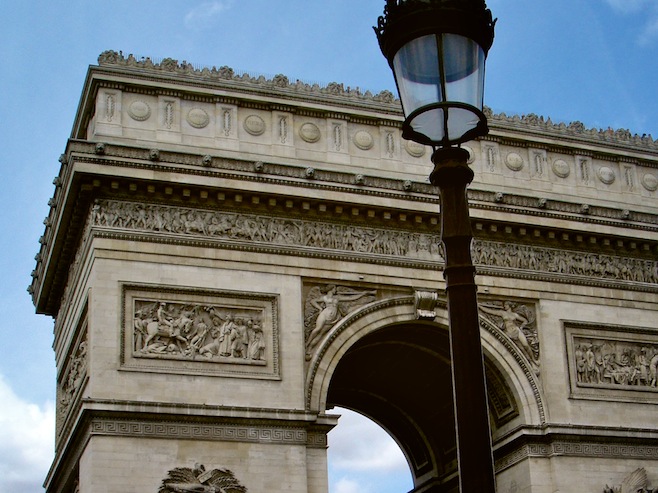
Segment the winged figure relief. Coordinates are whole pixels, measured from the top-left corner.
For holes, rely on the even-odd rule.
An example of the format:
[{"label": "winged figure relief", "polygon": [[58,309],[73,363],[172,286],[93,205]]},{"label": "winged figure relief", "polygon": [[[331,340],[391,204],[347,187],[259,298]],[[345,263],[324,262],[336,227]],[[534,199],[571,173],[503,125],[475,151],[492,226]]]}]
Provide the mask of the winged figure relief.
[{"label": "winged figure relief", "polygon": [[157,493],[246,493],[247,489],[238,481],[230,470],[226,469],[214,469],[207,471],[204,466],[196,464],[194,469],[190,468],[176,468],[169,471],[168,476],[163,481]]},{"label": "winged figure relief", "polygon": [[305,301],[304,318],[306,342],[306,356],[309,360],[311,353],[320,340],[336,322],[359,307],[375,300],[377,290],[354,290],[347,287],[330,284],[322,287],[318,286],[311,288]]}]

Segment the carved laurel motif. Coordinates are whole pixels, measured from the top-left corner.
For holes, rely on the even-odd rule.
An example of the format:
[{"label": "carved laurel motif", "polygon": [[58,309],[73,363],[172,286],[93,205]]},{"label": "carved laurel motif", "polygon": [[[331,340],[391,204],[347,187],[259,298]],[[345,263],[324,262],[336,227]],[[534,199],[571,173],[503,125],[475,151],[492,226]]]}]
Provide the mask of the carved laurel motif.
[{"label": "carved laurel motif", "polygon": [[232,471],[224,468],[218,468],[207,471],[204,465],[196,464],[194,468],[179,467],[168,471],[168,475],[163,481],[157,493],[173,493],[192,492],[215,493],[246,493],[247,489],[236,479]]},{"label": "carved laurel motif", "polygon": [[199,359],[228,363],[237,362],[264,362],[266,345],[262,327],[263,319],[262,310],[187,303],[178,303],[135,299],[133,329],[134,355],[138,357],[152,357],[172,359]]}]

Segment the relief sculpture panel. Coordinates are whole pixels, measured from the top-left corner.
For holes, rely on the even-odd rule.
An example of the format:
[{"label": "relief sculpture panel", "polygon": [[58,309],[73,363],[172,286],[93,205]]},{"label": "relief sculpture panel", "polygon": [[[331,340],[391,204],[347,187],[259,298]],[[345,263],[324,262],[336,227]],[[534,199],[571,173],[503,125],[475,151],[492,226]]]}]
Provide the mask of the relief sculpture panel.
[{"label": "relief sculpture panel", "polygon": [[123,362],[125,367],[140,369],[157,369],[190,372],[215,372],[267,374],[274,375],[278,370],[278,358],[276,344],[278,333],[277,310],[277,296],[256,293],[239,293],[224,291],[173,290],[126,287],[124,294],[124,341]]},{"label": "relief sculpture panel", "polygon": [[540,348],[536,320],[536,316],[534,308],[528,305],[509,301],[484,301],[478,304],[481,317],[493,323],[505,337],[505,340],[511,342],[527,360],[535,374],[539,376],[540,366]]},{"label": "relief sculpture panel", "polygon": [[647,329],[616,327],[595,327],[566,324],[566,331],[572,393],[576,396],[598,397],[604,395],[606,399],[640,397],[648,392],[658,392],[658,334]]}]

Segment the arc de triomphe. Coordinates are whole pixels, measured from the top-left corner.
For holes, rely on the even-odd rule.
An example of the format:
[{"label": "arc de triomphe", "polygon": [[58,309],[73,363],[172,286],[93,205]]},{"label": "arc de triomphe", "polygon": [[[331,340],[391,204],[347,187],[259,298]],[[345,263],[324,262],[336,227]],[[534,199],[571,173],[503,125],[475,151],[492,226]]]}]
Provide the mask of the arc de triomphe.
[{"label": "arc de triomphe", "polygon": [[[47,492],[175,492],[197,484],[197,491],[327,493],[326,434],[337,422],[332,406],[352,408],[376,421],[394,437],[407,457],[416,492],[456,489],[456,463],[442,257],[438,242],[438,196],[426,178],[430,169],[429,149],[401,140],[401,112],[391,93],[368,94],[333,83],[322,87],[278,76],[271,79],[238,74],[227,68],[200,69],[169,59],[158,62],[106,51],[88,71],[73,129],[63,156],[30,289],[38,312],[56,317],[54,343],[58,372],[56,457],[46,482]],[[501,493],[647,491],[658,485],[658,431],[656,427],[658,340],[658,142],[623,131],[585,129],[581,124],[556,124],[537,116],[490,115],[491,135],[467,144],[476,178],[469,191],[475,237],[474,247],[498,489]]]}]

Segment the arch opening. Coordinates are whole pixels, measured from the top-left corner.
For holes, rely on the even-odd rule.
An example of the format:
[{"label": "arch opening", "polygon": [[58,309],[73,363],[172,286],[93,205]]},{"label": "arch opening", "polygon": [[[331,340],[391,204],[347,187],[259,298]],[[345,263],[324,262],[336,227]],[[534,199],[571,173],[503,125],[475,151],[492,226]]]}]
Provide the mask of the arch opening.
[{"label": "arch opening", "polygon": [[[457,489],[458,477],[448,330],[440,325],[432,322],[412,321],[391,324],[368,333],[351,345],[338,362],[332,374],[327,393],[327,410],[336,407],[354,410],[378,424],[396,441],[405,456],[413,481],[413,491],[452,491]],[[501,375],[491,363],[486,365],[493,430],[517,415],[514,403]],[[501,390],[504,403],[501,407]]]},{"label": "arch opening", "polygon": [[413,489],[412,477],[405,457],[399,446],[387,432],[373,421],[358,412],[344,408],[335,408],[334,412],[340,415],[338,425],[328,434],[328,443],[329,493],[363,492],[394,493],[406,492]]}]

